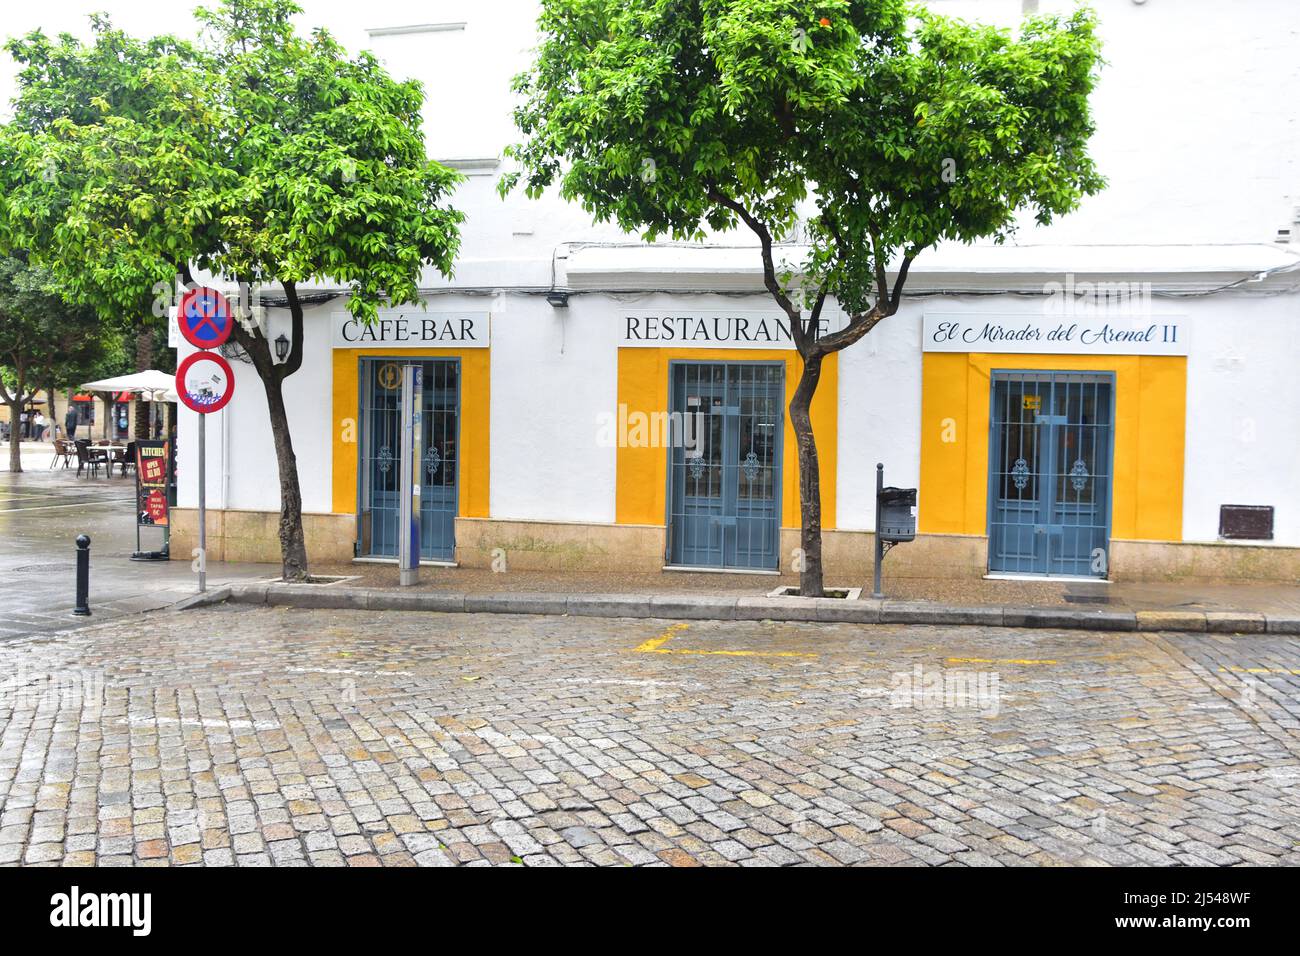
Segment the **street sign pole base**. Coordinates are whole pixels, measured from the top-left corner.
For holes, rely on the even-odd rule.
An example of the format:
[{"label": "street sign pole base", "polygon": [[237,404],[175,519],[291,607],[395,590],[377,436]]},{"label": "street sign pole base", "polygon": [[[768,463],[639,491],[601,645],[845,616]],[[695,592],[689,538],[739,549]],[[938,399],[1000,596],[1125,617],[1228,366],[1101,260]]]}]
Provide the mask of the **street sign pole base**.
[{"label": "street sign pole base", "polygon": [[419,583],[419,569],[418,567],[409,569],[401,569],[399,575],[399,586],[411,586]]}]

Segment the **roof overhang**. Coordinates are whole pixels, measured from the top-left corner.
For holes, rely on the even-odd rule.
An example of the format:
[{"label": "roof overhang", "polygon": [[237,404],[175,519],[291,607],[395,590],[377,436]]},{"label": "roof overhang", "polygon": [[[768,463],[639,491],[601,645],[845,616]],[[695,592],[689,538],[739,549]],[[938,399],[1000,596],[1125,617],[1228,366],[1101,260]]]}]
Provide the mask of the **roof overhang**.
[{"label": "roof overhang", "polygon": [[[1203,245],[943,246],[923,252],[910,267],[907,292],[1043,292],[1045,284],[1072,276],[1075,281],[1149,283],[1153,292],[1208,292],[1235,283],[1246,290],[1300,289],[1300,252],[1291,247],[1262,244]],[[560,259],[568,289],[589,291],[764,291],[762,268],[758,247],[602,245],[573,248]],[[778,270],[797,271],[807,249],[797,246],[780,246],[774,251]]]}]

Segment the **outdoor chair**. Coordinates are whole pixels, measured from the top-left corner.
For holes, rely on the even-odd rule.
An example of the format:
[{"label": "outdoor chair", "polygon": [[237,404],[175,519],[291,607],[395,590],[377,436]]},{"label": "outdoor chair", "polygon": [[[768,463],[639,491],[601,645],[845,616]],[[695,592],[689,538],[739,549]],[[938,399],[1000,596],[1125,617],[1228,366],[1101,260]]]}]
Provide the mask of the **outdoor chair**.
[{"label": "outdoor chair", "polygon": [[132,440],[127,443],[123,456],[119,461],[120,467],[120,476],[125,477],[129,468],[134,471],[136,463],[136,441]]},{"label": "outdoor chair", "polygon": [[69,441],[62,439],[56,439],[53,444],[54,448],[54,455],[49,466],[52,470],[61,460],[63,469],[69,468],[72,452]]},{"label": "outdoor chair", "polygon": [[78,468],[77,475],[81,476],[83,472],[87,470],[93,475],[97,476],[100,465],[105,465],[109,464],[106,454],[103,450],[93,448],[88,438],[75,441],[76,452],[78,460]]}]

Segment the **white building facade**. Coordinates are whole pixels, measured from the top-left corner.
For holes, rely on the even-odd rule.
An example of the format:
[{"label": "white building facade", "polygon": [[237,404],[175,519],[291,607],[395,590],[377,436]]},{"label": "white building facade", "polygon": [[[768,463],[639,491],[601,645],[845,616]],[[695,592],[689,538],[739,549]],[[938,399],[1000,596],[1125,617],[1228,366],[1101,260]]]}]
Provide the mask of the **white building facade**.
[{"label": "white building facade", "polygon": [[[893,574],[1300,580],[1300,243],[1300,209],[1299,6],[1282,0],[1226,5],[1204,0],[1100,0],[1105,59],[1093,151],[1110,187],[1051,228],[1026,223],[1013,244],[929,249],[913,265],[902,310],[828,363],[813,408],[821,461],[827,573],[832,580],[858,579],[870,569],[877,461],[892,485],[918,488],[918,539],[890,556]],[[311,558],[332,563],[396,554],[397,396],[402,365],[424,367],[423,547],[426,560],[485,567],[502,554],[513,568],[657,570],[668,566],[788,572],[798,540],[798,486],[787,404],[800,367],[746,234],[721,235],[713,245],[644,245],[555,198],[497,197],[501,150],[511,139],[509,78],[525,66],[533,31],[528,3],[445,4],[446,18],[380,6],[328,25],[352,48],[368,46],[398,75],[419,77],[434,92],[425,118],[431,156],[467,174],[452,203],[468,215],[454,280],[427,274],[423,306],[386,310],[376,327],[359,328],[339,297],[308,308],[303,368],[285,382]],[[207,493],[211,560],[277,560],[278,485],[265,399],[252,366],[235,360],[236,398],[208,422]],[[194,415],[182,411],[174,555],[188,558],[197,494]],[[1011,24],[1022,14],[1022,0],[931,3],[936,11]],[[287,329],[287,312],[270,309],[270,338]]]}]

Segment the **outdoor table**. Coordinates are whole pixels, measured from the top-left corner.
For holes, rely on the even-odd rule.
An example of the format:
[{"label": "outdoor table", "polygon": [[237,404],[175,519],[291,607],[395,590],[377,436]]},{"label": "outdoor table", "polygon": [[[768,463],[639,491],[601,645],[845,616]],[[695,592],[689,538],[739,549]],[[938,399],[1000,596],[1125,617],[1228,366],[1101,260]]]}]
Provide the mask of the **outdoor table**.
[{"label": "outdoor table", "polygon": [[113,466],[118,465],[125,461],[126,445],[121,443],[100,441],[90,445],[88,449],[93,459],[107,466],[107,477],[111,477]]}]

